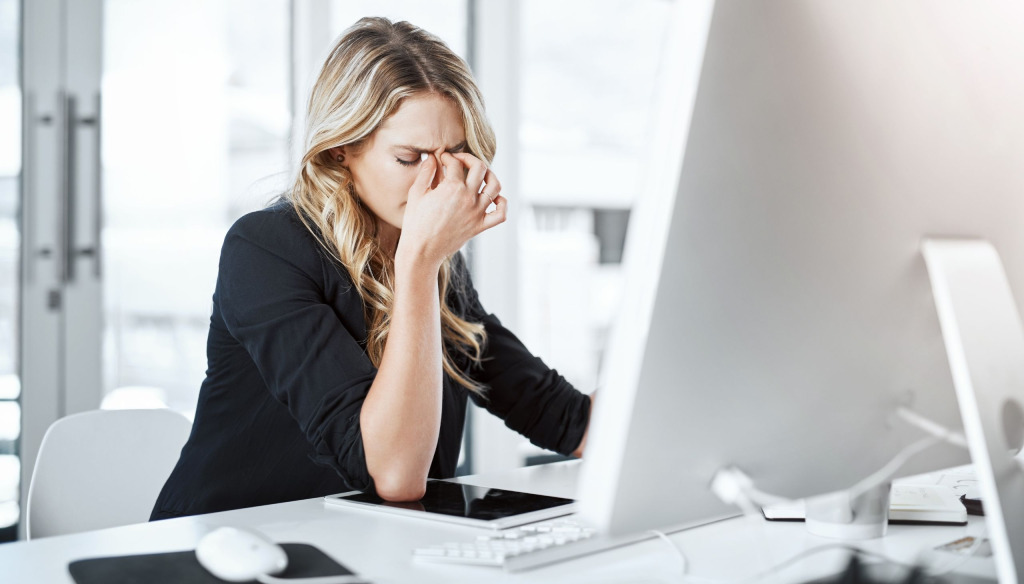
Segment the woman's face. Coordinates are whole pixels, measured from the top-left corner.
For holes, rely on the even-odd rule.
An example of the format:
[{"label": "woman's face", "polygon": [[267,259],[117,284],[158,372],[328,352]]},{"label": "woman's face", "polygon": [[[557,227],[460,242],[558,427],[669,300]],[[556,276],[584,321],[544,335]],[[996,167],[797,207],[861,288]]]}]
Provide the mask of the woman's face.
[{"label": "woman's face", "polygon": [[[376,215],[384,232],[388,226],[401,230],[408,193],[416,177],[422,153],[437,157],[445,150],[452,153],[466,151],[465,131],[459,109],[450,100],[435,93],[425,93],[406,98],[395,112],[356,150],[349,147],[332,148],[332,156],[344,154],[342,165],[348,168],[353,179],[356,192],[365,205]],[[431,187],[441,178],[438,173]]]}]

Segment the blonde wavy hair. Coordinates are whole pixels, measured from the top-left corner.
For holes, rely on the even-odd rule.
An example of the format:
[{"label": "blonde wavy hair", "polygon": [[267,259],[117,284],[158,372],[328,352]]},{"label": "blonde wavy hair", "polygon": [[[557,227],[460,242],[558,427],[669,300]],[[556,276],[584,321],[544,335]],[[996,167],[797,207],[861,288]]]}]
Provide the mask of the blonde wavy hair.
[{"label": "blonde wavy hair", "polygon": [[[375,367],[379,367],[389,333],[394,299],[394,259],[380,247],[377,236],[378,220],[357,196],[350,173],[332,158],[328,150],[342,145],[357,150],[409,96],[431,92],[448,98],[461,110],[468,152],[490,164],[496,149],[494,133],[484,114],[483,99],[467,64],[437,37],[408,23],[373,17],[361,19],[340,36],[324,64],[309,98],[304,155],[288,197],[303,222],[332,258],[344,266],[363,302],[368,332],[367,353]],[[445,302],[452,273],[452,256],[444,261],[437,277],[440,294],[444,371],[466,389],[481,395],[485,388],[455,368],[450,347],[463,354],[479,365],[486,336],[483,325],[460,318]]]}]

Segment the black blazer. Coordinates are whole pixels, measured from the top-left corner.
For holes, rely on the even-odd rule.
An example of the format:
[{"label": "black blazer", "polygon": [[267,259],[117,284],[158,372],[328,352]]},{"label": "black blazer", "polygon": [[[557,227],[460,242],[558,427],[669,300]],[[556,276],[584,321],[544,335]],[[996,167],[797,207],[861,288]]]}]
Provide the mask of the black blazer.
[{"label": "black blazer", "polygon": [[[222,249],[207,346],[208,368],[199,395],[193,430],[155,505],[151,520],[227,510],[327,495],[348,490],[374,490],[366,465],[359,421],[360,410],[376,372],[365,352],[367,334],[362,302],[345,270],[330,258],[300,220],[292,204],[282,200],[265,209],[243,216],[228,230]],[[456,257],[446,302],[462,317],[484,323],[488,338],[483,365],[471,369],[468,359],[456,360],[456,366],[489,388],[483,399],[443,376],[441,432],[429,472],[431,478],[453,477],[459,453],[468,397],[541,447],[567,454],[579,446],[589,418],[589,399],[531,353],[493,316],[482,309],[460,253]]]}]

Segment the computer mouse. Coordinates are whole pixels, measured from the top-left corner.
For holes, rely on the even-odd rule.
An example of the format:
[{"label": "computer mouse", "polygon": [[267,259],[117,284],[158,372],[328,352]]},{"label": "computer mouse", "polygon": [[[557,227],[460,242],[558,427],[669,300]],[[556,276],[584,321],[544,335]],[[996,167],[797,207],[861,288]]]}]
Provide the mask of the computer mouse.
[{"label": "computer mouse", "polygon": [[287,567],[288,559],[283,549],[264,535],[255,531],[231,527],[220,527],[203,536],[197,545],[195,552],[198,562],[215,577],[232,582],[252,581],[261,576],[280,573]]}]

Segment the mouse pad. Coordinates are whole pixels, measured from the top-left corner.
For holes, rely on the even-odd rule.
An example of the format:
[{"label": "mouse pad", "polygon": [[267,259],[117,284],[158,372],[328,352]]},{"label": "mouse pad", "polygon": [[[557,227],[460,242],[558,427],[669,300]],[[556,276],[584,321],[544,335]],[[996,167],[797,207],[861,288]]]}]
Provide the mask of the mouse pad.
[{"label": "mouse pad", "polygon": [[[76,584],[169,584],[173,583],[220,584],[224,581],[213,576],[199,564],[193,550],[177,552],[83,559],[70,563],[68,569]],[[288,569],[275,577],[282,578],[303,578],[354,574],[350,570],[335,561],[314,545],[295,543],[281,543],[288,557]]]}]

